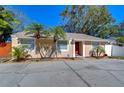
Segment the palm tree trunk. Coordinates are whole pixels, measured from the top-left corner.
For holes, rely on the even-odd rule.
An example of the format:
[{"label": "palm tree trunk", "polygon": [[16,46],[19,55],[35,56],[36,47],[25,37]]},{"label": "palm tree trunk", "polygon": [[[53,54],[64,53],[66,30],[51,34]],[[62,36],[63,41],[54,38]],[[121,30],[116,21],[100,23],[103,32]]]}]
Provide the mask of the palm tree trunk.
[{"label": "palm tree trunk", "polygon": [[43,57],[40,50],[41,46],[40,48],[40,31],[38,29],[37,33],[36,38],[38,42],[37,41],[38,45],[38,49],[39,48],[38,50],[41,58],[42,60]]},{"label": "palm tree trunk", "polygon": [[57,54],[58,50],[57,41],[55,43],[55,55],[57,59]]},{"label": "palm tree trunk", "polygon": [[51,52],[49,57],[50,57],[54,54],[52,53],[55,53],[55,57],[57,57],[58,48],[57,44],[57,40],[54,40],[54,43],[52,48],[52,52]]},{"label": "palm tree trunk", "polygon": [[38,51],[40,55],[41,60],[43,57],[40,50],[40,41],[39,40],[41,39],[36,39],[37,43],[36,45],[38,45]]},{"label": "palm tree trunk", "polygon": [[98,59],[99,56],[99,52],[97,48],[96,53]]},{"label": "palm tree trunk", "polygon": [[52,50],[49,57],[52,57],[53,53],[57,52],[56,51],[56,46],[55,41],[52,47]]}]

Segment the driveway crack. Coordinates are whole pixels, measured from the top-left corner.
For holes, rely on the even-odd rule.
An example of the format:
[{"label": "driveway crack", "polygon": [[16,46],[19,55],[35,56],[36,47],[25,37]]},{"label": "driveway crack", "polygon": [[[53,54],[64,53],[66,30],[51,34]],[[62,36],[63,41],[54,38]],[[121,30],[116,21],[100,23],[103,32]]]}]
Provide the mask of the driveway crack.
[{"label": "driveway crack", "polygon": [[24,79],[27,74],[25,74],[18,82],[16,85],[18,86],[16,87],[21,87],[21,85],[19,83]]},{"label": "driveway crack", "polygon": [[108,71],[107,72],[111,75],[118,81],[122,84],[123,84],[124,84],[124,83],[122,83],[122,81],[117,78],[112,72]]},{"label": "driveway crack", "polygon": [[66,64],[65,65],[69,67],[72,71],[73,72],[85,83],[88,87],[91,87],[91,85],[81,76],[69,65],[64,61],[62,61]]},{"label": "driveway crack", "polygon": [[[24,76],[20,79],[16,85],[18,86],[16,87],[21,87],[21,85],[19,83],[24,79],[26,75],[27,75],[29,74],[24,74]],[[25,68],[30,64],[32,63],[30,63],[28,64],[23,68]],[[17,72],[16,74],[18,74]]]}]

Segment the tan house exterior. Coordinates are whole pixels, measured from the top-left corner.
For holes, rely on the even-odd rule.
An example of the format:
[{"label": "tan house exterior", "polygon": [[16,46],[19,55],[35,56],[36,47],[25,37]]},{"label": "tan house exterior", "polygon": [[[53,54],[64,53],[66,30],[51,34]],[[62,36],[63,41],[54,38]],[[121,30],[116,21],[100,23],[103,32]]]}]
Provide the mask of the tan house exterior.
[{"label": "tan house exterior", "polygon": [[[87,35],[83,34],[71,33],[66,33],[66,39],[64,40],[60,40],[58,44],[60,52],[59,52],[57,57],[90,57],[91,55],[91,51],[95,46],[99,45],[103,47],[105,47],[105,44],[109,41],[104,39],[103,39]],[[36,52],[36,41],[34,37],[33,39],[33,34],[27,35],[25,35],[25,32],[19,32],[17,33],[12,35],[12,47],[22,45],[28,45],[31,47],[28,50],[28,51],[32,56],[34,58],[38,58],[40,57],[39,53]],[[41,38],[41,42],[42,41],[48,42],[51,46],[53,44],[52,41],[53,43],[52,39]]]}]

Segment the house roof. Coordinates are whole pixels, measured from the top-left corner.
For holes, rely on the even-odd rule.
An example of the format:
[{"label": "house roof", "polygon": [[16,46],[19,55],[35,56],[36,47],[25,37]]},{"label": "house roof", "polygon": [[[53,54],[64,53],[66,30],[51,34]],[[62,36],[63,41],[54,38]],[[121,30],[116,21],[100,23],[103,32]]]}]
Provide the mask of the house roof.
[{"label": "house roof", "polygon": [[[84,34],[74,33],[66,33],[66,39],[68,40],[73,39],[74,40],[87,41],[97,41],[108,42],[108,40],[107,39],[103,39],[96,37]],[[25,33],[27,32],[18,32],[14,34],[13,33],[12,37],[23,38],[33,38],[34,34],[33,33],[27,34]]]},{"label": "house roof", "polygon": [[27,34],[25,33],[27,32],[22,31],[24,32],[18,32],[11,35],[11,37],[12,37],[15,38],[13,37],[22,38],[33,38],[33,33]]},{"label": "house roof", "polygon": [[107,39],[103,39],[96,37],[84,34],[74,33],[65,33],[67,34],[67,38],[70,39],[78,40],[89,41],[97,41],[108,42],[108,40]]}]

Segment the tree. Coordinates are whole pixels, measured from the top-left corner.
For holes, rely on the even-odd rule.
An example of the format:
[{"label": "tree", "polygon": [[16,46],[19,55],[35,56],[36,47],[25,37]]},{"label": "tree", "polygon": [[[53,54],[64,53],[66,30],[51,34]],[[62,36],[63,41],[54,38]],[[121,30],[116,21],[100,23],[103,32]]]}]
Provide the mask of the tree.
[{"label": "tree", "polygon": [[101,46],[97,46],[97,47],[93,49],[92,53],[94,54],[92,55],[98,58],[102,55],[100,54],[105,54],[105,49]]},{"label": "tree", "polygon": [[[25,30],[27,32],[26,34],[34,33],[34,37],[36,38],[36,42],[37,50],[38,50],[41,57],[41,58],[50,57],[55,53],[57,57],[57,44],[58,40],[63,39],[64,39],[66,35],[65,34],[65,33],[61,27],[54,27],[49,30],[46,30],[44,27],[44,25],[36,23],[33,23],[29,25]],[[51,44],[50,46],[49,42],[47,42],[47,40],[49,41],[50,39],[52,43],[52,39],[53,41],[53,45]]]},{"label": "tree", "polygon": [[121,37],[117,37],[116,40],[118,43],[124,43],[124,36],[119,36]]},{"label": "tree", "polygon": [[0,6],[0,42],[6,42],[8,38],[10,38],[13,31],[14,26],[15,24],[19,24],[19,21],[16,19],[15,18],[13,12],[8,10],[2,6]]},{"label": "tree", "polygon": [[124,45],[119,43],[124,43],[124,21],[120,22],[122,23],[116,25],[117,29],[118,27],[118,32],[114,37],[117,42],[119,45]]},{"label": "tree", "polygon": [[60,14],[62,16],[65,23],[63,28],[68,32],[81,33],[82,33],[98,37],[105,38],[109,37],[117,32],[117,29],[113,27],[113,25],[115,21],[112,17],[111,14],[110,14],[105,6],[82,6],[74,5],[72,6],[67,6],[65,10]]},{"label": "tree", "polygon": [[61,39],[65,39],[66,37],[66,35],[64,31],[61,27],[57,26],[59,27],[55,27],[51,28],[51,32],[52,32],[54,44],[53,43],[52,51],[50,55],[50,58],[53,54],[54,52],[57,58],[58,46],[58,41]]},{"label": "tree", "polygon": [[43,51],[40,51],[40,45],[41,47],[40,41],[41,35],[44,31],[44,26],[41,24],[36,23],[32,23],[24,30],[28,33],[26,34],[33,33],[34,33],[34,37],[36,38],[36,44],[37,42],[36,46],[37,44],[37,48],[42,59],[43,56],[41,52]]},{"label": "tree", "polygon": [[123,21],[119,24],[118,25],[118,29],[119,27],[118,31],[119,29],[118,34],[119,38],[120,36],[124,36],[124,21]]},{"label": "tree", "polygon": [[15,32],[24,31],[24,28],[32,22],[32,21],[27,15],[17,8],[16,8],[12,6],[5,6],[7,5],[3,6],[8,10],[13,12],[14,16],[14,18],[19,20],[19,24],[13,24],[15,25],[15,29],[14,27],[13,29],[14,34]]}]

